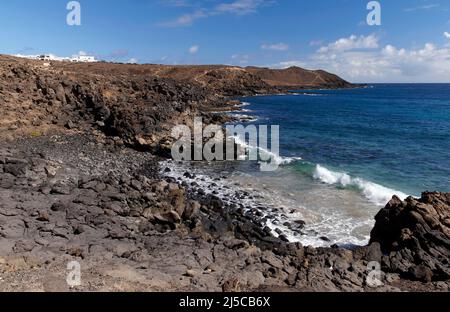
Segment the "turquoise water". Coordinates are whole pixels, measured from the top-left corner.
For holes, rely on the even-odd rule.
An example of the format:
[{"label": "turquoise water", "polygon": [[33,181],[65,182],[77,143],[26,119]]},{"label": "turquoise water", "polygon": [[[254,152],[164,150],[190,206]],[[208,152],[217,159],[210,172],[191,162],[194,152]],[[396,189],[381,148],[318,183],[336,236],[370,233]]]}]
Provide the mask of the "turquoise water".
[{"label": "turquoise water", "polygon": [[292,163],[288,166],[300,173],[312,173],[315,169],[314,165],[318,164],[334,172],[344,172],[355,178],[359,178],[412,195],[418,195],[425,190],[450,191],[450,84],[383,84],[361,89],[345,90],[303,91],[297,95],[257,97],[242,99],[251,104],[247,108],[260,119],[254,123],[280,125],[280,154],[289,157],[300,157],[305,161]]},{"label": "turquoise water", "polygon": [[[242,114],[254,116],[257,120],[253,124],[280,125],[280,154],[283,158],[282,165],[276,172],[260,172],[255,164],[242,162],[234,174],[235,179],[250,189],[262,190],[268,203],[281,207],[285,213],[281,220],[300,218],[306,221],[310,230],[308,235],[291,239],[318,246],[325,244],[319,238],[322,234],[335,243],[345,243],[363,244],[367,242],[377,212],[395,195],[404,198],[409,195],[418,197],[424,190],[450,192],[450,84],[377,84],[365,88],[346,90],[301,91],[290,95],[253,97],[240,99],[248,104]],[[282,225],[272,225],[286,231]]]}]

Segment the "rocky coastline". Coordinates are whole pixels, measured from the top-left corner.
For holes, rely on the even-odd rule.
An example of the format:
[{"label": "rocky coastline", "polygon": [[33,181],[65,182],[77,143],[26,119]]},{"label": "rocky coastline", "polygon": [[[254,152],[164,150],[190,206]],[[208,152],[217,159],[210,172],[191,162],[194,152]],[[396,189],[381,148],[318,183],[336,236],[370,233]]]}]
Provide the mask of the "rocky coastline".
[{"label": "rocky coastline", "polygon": [[[188,124],[196,114],[202,116],[207,123],[223,123],[229,118],[212,112],[229,110],[237,104],[229,100],[230,96],[263,94],[281,92],[283,86],[266,82],[270,73],[258,76],[252,71],[226,67],[177,69],[142,65],[44,63],[0,56],[0,103],[2,110],[0,123],[0,291],[343,291],[448,291],[450,284],[450,198],[448,194],[424,193],[421,199],[410,198],[403,202],[395,198],[377,215],[369,246],[314,248],[290,242],[283,235],[275,236],[264,226],[262,210],[248,205],[255,195],[233,188],[223,198],[225,176],[210,178],[217,181],[202,187],[193,172],[185,171],[182,178],[175,178],[165,157],[171,144],[168,134],[174,124]],[[67,264],[71,261],[79,261],[82,271],[82,286],[71,287],[66,283]],[[375,287],[371,282],[372,263],[380,263],[380,270]],[[340,79],[335,87],[346,87]],[[309,89],[312,85],[302,81]]]}]

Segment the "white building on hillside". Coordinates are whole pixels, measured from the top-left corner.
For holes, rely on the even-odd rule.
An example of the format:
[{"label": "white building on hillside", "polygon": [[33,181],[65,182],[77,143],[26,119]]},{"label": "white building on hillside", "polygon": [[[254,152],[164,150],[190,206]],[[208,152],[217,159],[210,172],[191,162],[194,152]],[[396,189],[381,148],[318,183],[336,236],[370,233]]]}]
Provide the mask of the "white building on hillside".
[{"label": "white building on hillside", "polygon": [[97,61],[94,56],[84,55],[77,55],[70,58],[66,57],[59,57],[55,55],[51,54],[33,55],[25,55],[17,54],[14,56],[18,57],[37,60],[49,62],[50,61],[60,61],[79,62],[88,63],[97,62]]},{"label": "white building on hillside", "polygon": [[57,57],[53,56],[55,55],[47,54],[42,54],[44,55],[40,55],[36,58],[39,60],[44,61],[48,61],[57,60]]},{"label": "white building on hillside", "polygon": [[83,55],[79,55],[69,59],[73,62],[83,62],[88,63],[93,62],[97,62],[97,61],[94,56]]}]

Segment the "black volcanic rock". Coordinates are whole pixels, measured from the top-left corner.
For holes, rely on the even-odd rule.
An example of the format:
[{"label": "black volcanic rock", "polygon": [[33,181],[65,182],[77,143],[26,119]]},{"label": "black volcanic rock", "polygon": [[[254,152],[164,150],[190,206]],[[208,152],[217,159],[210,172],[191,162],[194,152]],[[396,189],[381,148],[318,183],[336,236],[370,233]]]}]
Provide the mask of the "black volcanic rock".
[{"label": "black volcanic rock", "polygon": [[167,140],[174,125],[192,123],[192,116],[203,116],[206,123],[222,124],[229,116],[210,113],[235,109],[236,102],[226,100],[231,96],[249,96],[259,94],[279,93],[290,88],[332,88],[351,87],[352,85],[334,75],[321,71],[310,71],[295,67],[282,70],[250,67],[246,68],[220,65],[186,66],[147,65],[134,65],[103,63],[86,64],[80,63],[53,62],[49,65],[38,61],[0,55],[0,66],[1,97],[4,101],[2,108],[7,119],[0,120],[0,136],[4,135],[41,136],[53,128],[83,131],[99,130],[119,143],[150,151],[166,157],[171,144]]},{"label": "black volcanic rock", "polygon": [[420,199],[409,198],[403,201],[396,197],[391,200],[385,208],[380,211],[376,217],[376,224],[371,234],[371,243],[380,243],[382,250],[387,255],[383,257],[383,265],[390,271],[402,274],[411,278],[427,282],[433,280],[448,280],[450,276],[450,194],[438,193],[424,193]]}]

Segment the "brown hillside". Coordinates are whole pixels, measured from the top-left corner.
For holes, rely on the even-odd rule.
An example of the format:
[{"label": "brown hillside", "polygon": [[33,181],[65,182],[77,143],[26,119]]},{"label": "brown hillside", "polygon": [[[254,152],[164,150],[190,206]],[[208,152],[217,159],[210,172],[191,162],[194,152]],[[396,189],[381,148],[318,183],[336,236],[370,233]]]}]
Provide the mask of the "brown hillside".
[{"label": "brown hillside", "polygon": [[351,86],[351,84],[336,75],[327,72],[322,70],[315,70],[317,71],[303,69],[298,67],[292,67],[285,69],[275,69],[252,67],[247,67],[246,70],[251,73],[257,76],[271,86],[282,87],[318,88],[342,88]]}]

